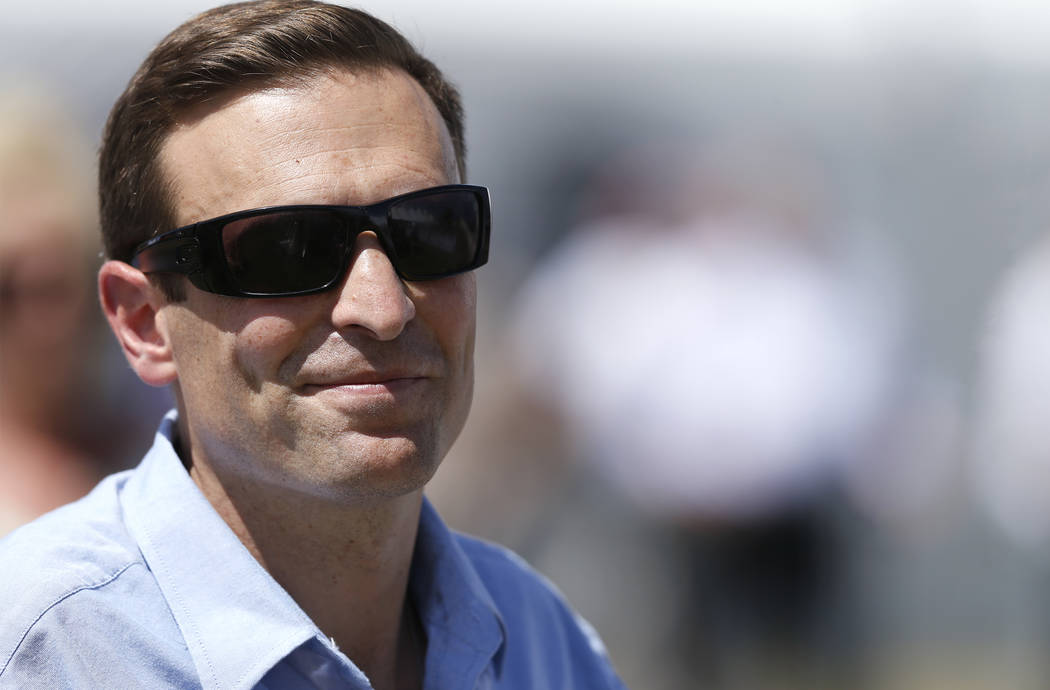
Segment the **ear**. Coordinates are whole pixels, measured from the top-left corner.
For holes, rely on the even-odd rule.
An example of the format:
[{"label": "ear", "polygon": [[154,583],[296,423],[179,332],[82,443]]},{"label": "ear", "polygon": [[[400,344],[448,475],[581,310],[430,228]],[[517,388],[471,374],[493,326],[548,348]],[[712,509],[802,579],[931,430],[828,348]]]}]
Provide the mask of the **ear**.
[{"label": "ear", "polygon": [[99,295],[103,311],[131,367],[144,382],[153,386],[162,386],[172,383],[177,377],[169,339],[164,329],[160,327],[159,310],[167,302],[142,272],[126,263],[118,261],[108,261],[100,268],[98,280]]}]

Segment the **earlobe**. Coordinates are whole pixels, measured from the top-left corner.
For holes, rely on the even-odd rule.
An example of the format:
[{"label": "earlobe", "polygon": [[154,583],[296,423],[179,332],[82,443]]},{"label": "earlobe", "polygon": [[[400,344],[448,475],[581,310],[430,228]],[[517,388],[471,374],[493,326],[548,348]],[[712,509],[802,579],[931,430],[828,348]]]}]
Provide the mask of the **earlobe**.
[{"label": "earlobe", "polygon": [[162,386],[172,383],[177,377],[170,342],[159,321],[159,309],[165,302],[142,272],[126,263],[118,261],[107,261],[99,270],[98,287],[102,309],[130,365],[141,379],[149,385]]}]

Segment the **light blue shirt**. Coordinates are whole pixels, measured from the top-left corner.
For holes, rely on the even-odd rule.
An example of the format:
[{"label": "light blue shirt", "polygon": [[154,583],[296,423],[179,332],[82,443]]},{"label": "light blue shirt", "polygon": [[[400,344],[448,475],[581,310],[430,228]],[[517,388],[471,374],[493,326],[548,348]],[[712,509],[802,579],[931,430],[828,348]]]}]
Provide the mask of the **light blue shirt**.
[{"label": "light blue shirt", "polygon": [[[168,415],[160,427],[153,446],[138,468],[106,478],[86,498],[55,511],[0,540],[0,688],[271,688],[371,688],[363,672],[324,635],[280,585],[255,560],[196,487],[173,450],[174,414]],[[428,502],[423,507],[409,587],[427,635],[424,686],[427,690],[482,688],[561,689],[622,688],[594,631],[571,611],[553,587],[510,551],[450,532]]]}]

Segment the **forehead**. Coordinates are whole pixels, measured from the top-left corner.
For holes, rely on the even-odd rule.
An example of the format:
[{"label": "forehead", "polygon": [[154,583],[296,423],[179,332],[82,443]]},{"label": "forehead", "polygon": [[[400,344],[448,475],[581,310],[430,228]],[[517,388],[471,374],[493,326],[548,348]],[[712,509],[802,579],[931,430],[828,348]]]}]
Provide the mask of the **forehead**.
[{"label": "forehead", "polygon": [[386,70],[366,74],[335,69],[292,86],[275,86],[234,94],[188,113],[167,138],[160,152],[161,170],[171,190],[176,219],[180,225],[239,210],[271,205],[304,203],[367,204],[407,191],[450,182],[455,178],[455,159],[450,136],[435,106],[420,85],[403,72]]}]

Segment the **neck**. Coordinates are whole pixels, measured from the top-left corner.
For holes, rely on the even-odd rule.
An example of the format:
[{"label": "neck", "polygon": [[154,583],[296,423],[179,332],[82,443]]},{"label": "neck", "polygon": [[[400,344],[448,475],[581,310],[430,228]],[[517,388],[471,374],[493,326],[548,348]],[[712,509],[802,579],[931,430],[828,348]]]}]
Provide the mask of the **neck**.
[{"label": "neck", "polygon": [[242,491],[230,490],[238,485],[221,481],[206,468],[194,463],[189,472],[207,498],[256,559],[292,597],[325,635],[331,637],[343,652],[366,673],[375,688],[418,687],[416,679],[406,685],[398,675],[422,669],[424,642],[413,608],[408,604],[408,581],[422,501],[422,490],[392,498],[376,499],[353,505],[253,486]]}]

